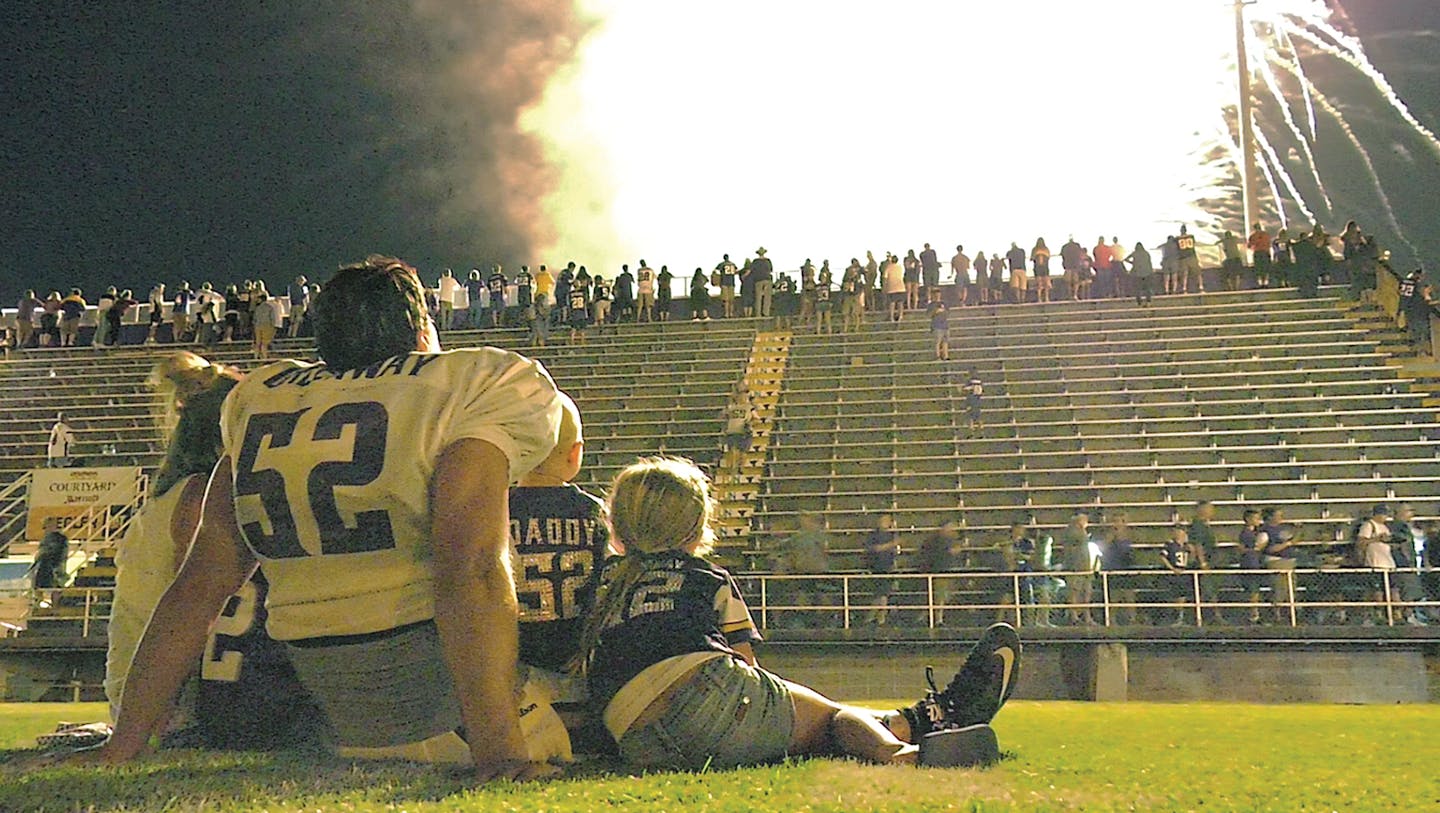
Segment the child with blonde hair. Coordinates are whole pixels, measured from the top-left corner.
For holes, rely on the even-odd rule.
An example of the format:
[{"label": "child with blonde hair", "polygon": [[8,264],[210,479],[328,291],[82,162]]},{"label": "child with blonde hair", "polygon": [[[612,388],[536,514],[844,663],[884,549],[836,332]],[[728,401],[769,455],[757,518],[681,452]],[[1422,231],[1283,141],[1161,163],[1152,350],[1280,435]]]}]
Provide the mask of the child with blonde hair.
[{"label": "child with blonde hair", "polygon": [[[677,769],[724,768],[767,763],[802,755],[844,755],[876,763],[954,765],[993,759],[997,754],[988,723],[1013,688],[1020,646],[1012,628],[999,624],[988,631],[953,682],[942,692],[932,691],[915,706],[884,715],[842,705],[758,666],[753,647],[761,638],[732,575],[705,558],[714,545],[714,505],[707,476],[688,460],[655,456],[640,460],[618,473],[606,502],[612,539],[624,553],[607,562],[592,612],[582,631],[577,669],[588,678],[590,695],[626,762],[640,768]],[[939,735],[927,748],[916,747],[928,735]]]}]

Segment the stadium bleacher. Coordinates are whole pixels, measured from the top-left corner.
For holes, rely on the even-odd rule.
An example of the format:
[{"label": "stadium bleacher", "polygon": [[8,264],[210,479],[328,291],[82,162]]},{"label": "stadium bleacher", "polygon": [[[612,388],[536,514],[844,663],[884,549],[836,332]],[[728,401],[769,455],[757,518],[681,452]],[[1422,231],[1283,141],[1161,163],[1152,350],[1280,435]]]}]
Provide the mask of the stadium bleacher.
[{"label": "stadium bleacher", "polygon": [[[1428,393],[1403,376],[1333,291],[1316,300],[1277,290],[1165,297],[1143,310],[1124,300],[1057,302],[1039,306],[964,309],[951,317],[951,362],[935,361],[927,325],[917,319],[836,337],[797,335],[780,403],[773,454],[754,533],[757,561],[771,540],[793,531],[798,514],[823,511],[842,551],[855,552],[878,511],[892,512],[902,530],[927,530],[947,518],[959,519],[974,544],[1002,537],[1013,520],[1057,530],[1077,510],[1125,513],[1155,541],[1200,498],[1215,501],[1221,514],[1216,528],[1238,528],[1240,505],[1277,505],[1316,542],[1338,539],[1351,519],[1378,501],[1434,498],[1439,426]],[[973,433],[961,421],[959,386],[973,366],[985,383],[984,427]]]},{"label": "stadium bleacher", "polygon": [[[777,540],[793,531],[800,513],[823,512],[833,537],[836,569],[857,570],[862,537],[879,511],[894,513],[901,532],[912,537],[956,518],[970,547],[993,545],[1017,519],[1056,532],[1074,511],[1126,512],[1142,543],[1152,544],[1200,498],[1217,502],[1221,539],[1233,539],[1240,505],[1280,505],[1313,545],[1343,539],[1351,519],[1377,501],[1411,500],[1432,517],[1440,467],[1440,429],[1432,392],[1401,373],[1383,335],[1366,322],[1374,315],[1327,288],[1319,299],[1302,299],[1292,289],[1161,297],[1142,310],[1128,300],[1059,301],[1043,305],[971,307],[951,312],[951,362],[934,360],[928,323],[917,313],[896,325],[876,320],[857,333],[818,336],[796,331],[775,410],[766,464],[746,533],[725,535],[725,560],[756,573],[767,571]],[[634,456],[653,453],[683,454],[710,468],[719,460],[722,406],[745,366],[763,321],[737,319],[629,324],[590,334],[582,346],[560,339],[543,348],[528,348],[519,330],[451,331],[443,335],[447,348],[488,344],[520,350],[540,359],[581,407],[588,451],[580,485],[598,492]],[[57,412],[64,412],[79,438],[77,455],[86,464],[158,465],[164,448],[159,399],[144,384],[152,365],[175,345],[28,350],[0,364],[0,489],[44,463],[46,435]],[[960,417],[959,385],[974,366],[985,383],[984,426],[972,432]],[[207,355],[246,370],[256,365],[247,345],[233,342]],[[281,340],[275,354],[314,358],[313,342]]]}]

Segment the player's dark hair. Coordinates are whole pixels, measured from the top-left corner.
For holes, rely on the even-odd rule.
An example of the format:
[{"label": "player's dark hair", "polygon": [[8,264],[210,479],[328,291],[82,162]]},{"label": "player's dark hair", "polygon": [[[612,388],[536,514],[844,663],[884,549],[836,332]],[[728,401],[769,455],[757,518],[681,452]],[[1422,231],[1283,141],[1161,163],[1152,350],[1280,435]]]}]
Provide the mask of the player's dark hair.
[{"label": "player's dark hair", "polygon": [[330,368],[340,370],[357,369],[394,356],[415,350],[418,336],[425,330],[429,319],[425,306],[424,292],[415,269],[399,259],[380,255],[370,255],[363,262],[342,266],[323,286],[312,305],[318,354]]}]

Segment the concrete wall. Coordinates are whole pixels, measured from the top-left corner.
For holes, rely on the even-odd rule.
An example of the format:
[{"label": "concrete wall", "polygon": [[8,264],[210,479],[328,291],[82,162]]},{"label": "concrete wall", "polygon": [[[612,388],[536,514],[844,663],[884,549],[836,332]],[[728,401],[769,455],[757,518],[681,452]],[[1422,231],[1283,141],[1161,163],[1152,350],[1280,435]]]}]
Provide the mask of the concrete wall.
[{"label": "concrete wall", "polygon": [[[1088,699],[1187,702],[1200,700],[1254,702],[1414,703],[1431,701],[1425,653],[1421,647],[1351,648],[1319,645],[1274,647],[1249,650],[1221,647],[1101,644],[1027,645],[1015,697],[1022,699]],[[925,691],[924,666],[935,665],[936,682],[943,687],[965,657],[962,648],[931,645],[771,645],[762,648],[760,659],[768,669],[834,697],[855,700],[910,700]]]}]

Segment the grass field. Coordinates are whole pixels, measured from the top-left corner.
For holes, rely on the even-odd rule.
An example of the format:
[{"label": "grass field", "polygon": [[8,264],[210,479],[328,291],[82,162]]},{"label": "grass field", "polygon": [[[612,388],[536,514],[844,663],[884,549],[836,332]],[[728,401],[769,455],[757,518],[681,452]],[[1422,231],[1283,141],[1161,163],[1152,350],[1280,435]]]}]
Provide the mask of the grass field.
[{"label": "grass field", "polygon": [[[333,811],[645,811],[760,811],[959,810],[963,811],[1132,810],[1416,811],[1440,809],[1440,706],[1292,706],[1035,703],[1014,702],[995,721],[1003,748],[1013,755],[997,767],[980,771],[883,768],[826,760],[731,772],[634,776],[590,766],[573,770],[567,778],[538,785],[473,788],[452,772],[415,766],[361,764],[286,756],[169,752],[122,770],[48,769],[27,774],[0,773],[0,811]],[[86,721],[103,718],[102,704],[0,704],[0,749],[24,748],[59,720]]]}]

